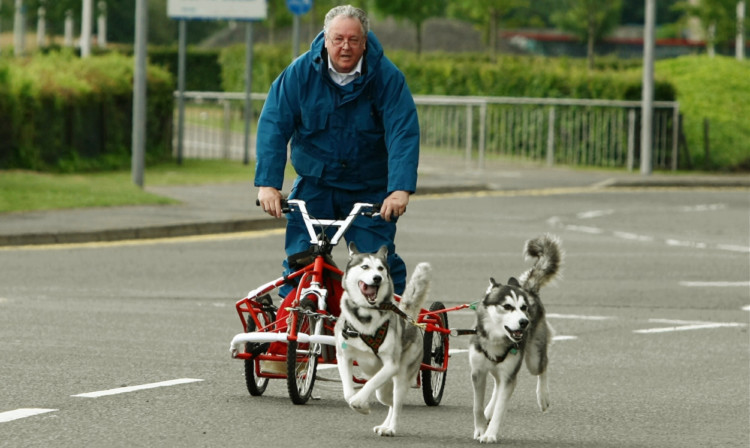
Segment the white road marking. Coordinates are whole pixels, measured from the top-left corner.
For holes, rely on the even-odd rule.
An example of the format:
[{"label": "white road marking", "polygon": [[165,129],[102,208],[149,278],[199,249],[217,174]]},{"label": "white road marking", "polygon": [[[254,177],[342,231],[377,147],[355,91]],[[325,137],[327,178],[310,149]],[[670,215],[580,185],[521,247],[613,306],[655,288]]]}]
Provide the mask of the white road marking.
[{"label": "white road marking", "polygon": [[646,242],[650,242],[654,240],[654,238],[650,236],[643,235],[639,235],[634,233],[618,231],[613,231],[613,235],[618,238],[629,240]]},{"label": "white road marking", "polygon": [[750,287],[750,281],[731,282],[727,281],[680,281],[679,284],[686,287]]},{"label": "white road marking", "polygon": [[750,311],[750,305],[746,305],[748,306],[745,306],[741,309],[744,311]]},{"label": "white road marking", "polygon": [[30,408],[29,408],[24,408],[11,411],[1,412],[0,415],[0,423],[2,423],[20,419],[42,414],[57,411],[57,409]]},{"label": "white road marking", "polygon": [[550,318],[564,319],[587,320],[596,320],[594,321],[617,319],[612,316],[604,316],[582,315],[570,315],[562,314],[548,313],[546,316]]},{"label": "white road marking", "polygon": [[721,210],[725,209],[727,205],[720,203],[716,204],[704,204],[692,206],[685,206],[681,208],[681,211],[686,212],[700,212]]},{"label": "white road marking", "polygon": [[558,341],[573,340],[577,340],[578,338],[578,336],[566,335],[558,335],[560,336],[555,336],[553,337],[553,341]]},{"label": "white road marking", "polygon": [[614,214],[614,210],[609,209],[607,210],[595,210],[591,211],[581,212],[576,215],[578,219],[590,219]]},{"label": "white road marking", "polygon": [[[667,246],[676,247],[682,247],[700,249],[707,249],[712,248],[720,250],[745,253],[750,253],[750,246],[723,244],[710,245],[704,242],[680,240],[672,238],[668,238],[663,241]],[[562,222],[559,217],[553,216],[546,221],[551,227],[562,228],[569,231],[591,234],[604,234],[609,233],[602,229],[595,227],[576,225],[567,225]],[[652,242],[656,240],[654,237],[647,235],[640,235],[635,233],[622,231],[612,231],[611,235],[617,238],[633,241],[646,242]]]},{"label": "white road marking", "polygon": [[664,242],[669,246],[684,247],[698,248],[703,249],[707,248],[706,244],[701,242],[687,241],[678,240],[674,239],[668,239]]},{"label": "white road marking", "polygon": [[673,326],[652,328],[648,329],[635,330],[632,332],[642,334],[657,333],[672,332],[694,330],[704,329],[744,327],[748,325],[743,323],[723,322],[689,321],[665,319],[649,319],[649,322],[653,323],[674,324]]},{"label": "white road marking", "polygon": [[141,390],[178,385],[183,384],[204,381],[203,379],[181,378],[183,379],[179,379],[166,381],[141,385],[136,386],[122,387],[108,390],[92,392],[74,395],[71,396],[73,397],[96,398],[106,396],[132,392]]},{"label": "white road marking", "polygon": [[718,244],[717,247],[718,249],[730,251],[746,253],[750,253],[750,246],[731,245],[723,244]]},{"label": "white road marking", "polygon": [[585,226],[571,225],[567,225],[566,224],[565,229],[584,233],[593,234],[601,234],[605,232],[602,229],[594,227]]}]

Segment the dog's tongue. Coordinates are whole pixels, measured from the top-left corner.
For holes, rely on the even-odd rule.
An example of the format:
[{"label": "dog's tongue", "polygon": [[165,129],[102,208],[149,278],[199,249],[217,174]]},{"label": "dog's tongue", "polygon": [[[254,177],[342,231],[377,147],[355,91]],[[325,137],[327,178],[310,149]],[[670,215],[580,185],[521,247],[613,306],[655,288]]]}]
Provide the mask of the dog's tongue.
[{"label": "dog's tongue", "polygon": [[377,286],[372,286],[360,281],[359,284],[360,289],[363,295],[369,299],[375,295],[377,294],[378,288]]}]

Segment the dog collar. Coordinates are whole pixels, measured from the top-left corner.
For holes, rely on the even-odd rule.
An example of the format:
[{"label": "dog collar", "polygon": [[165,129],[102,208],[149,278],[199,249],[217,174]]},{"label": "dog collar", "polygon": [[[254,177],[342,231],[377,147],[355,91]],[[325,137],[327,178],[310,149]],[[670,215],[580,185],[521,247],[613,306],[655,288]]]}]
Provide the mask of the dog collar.
[{"label": "dog collar", "polygon": [[487,359],[492,362],[498,364],[503,362],[509,354],[514,354],[518,353],[518,346],[519,345],[515,344],[510,346],[508,350],[500,357],[493,357],[482,347],[480,347],[482,352]]}]

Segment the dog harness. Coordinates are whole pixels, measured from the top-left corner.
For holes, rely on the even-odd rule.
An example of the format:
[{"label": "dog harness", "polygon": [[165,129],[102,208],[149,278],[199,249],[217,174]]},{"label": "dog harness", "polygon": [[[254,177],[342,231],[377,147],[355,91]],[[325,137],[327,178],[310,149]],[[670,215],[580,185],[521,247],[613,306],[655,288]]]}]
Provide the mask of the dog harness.
[{"label": "dog harness", "polygon": [[346,326],[342,332],[342,336],[346,339],[353,337],[359,336],[364,343],[373,350],[373,351],[377,356],[379,348],[386,338],[388,332],[390,320],[386,320],[377,330],[374,335],[362,334],[358,332],[347,322]]},{"label": "dog harness", "polygon": [[[361,334],[347,322],[345,327],[342,332],[343,337],[346,339],[359,336],[373,351],[377,355],[379,348],[386,338],[389,326],[389,320],[386,320],[377,330],[374,335]],[[399,308],[396,304],[389,302],[381,305],[376,309],[384,311],[392,311],[400,317],[412,324],[419,327],[424,328],[423,325],[416,322]],[[342,348],[346,348],[345,344]]]}]

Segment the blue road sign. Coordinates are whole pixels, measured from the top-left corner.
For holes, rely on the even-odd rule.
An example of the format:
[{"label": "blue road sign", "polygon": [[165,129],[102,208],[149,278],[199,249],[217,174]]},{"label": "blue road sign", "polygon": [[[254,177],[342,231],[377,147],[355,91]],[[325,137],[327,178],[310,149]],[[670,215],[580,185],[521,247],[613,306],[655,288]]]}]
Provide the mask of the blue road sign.
[{"label": "blue road sign", "polygon": [[312,0],[286,0],[287,7],[293,14],[297,15],[301,15],[307,13],[311,9],[312,5]]}]

